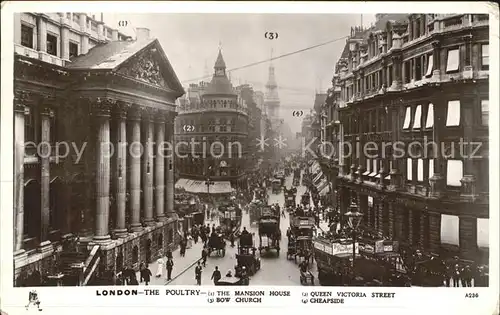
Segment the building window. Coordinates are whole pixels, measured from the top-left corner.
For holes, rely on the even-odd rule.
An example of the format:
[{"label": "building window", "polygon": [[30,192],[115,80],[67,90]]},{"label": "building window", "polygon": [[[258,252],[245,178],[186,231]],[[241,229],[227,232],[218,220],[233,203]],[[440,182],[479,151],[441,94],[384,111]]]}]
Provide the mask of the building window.
[{"label": "building window", "polygon": [[446,71],[447,72],[451,72],[460,70],[459,69],[459,49],[457,48],[453,49],[448,50],[447,66]]},{"label": "building window", "polygon": [[411,61],[406,61],[404,64],[404,74],[403,83],[405,84],[410,82],[411,80]]},{"label": "building window", "polygon": [[441,214],[440,238],[442,244],[446,244],[455,245],[459,245],[459,216]]},{"label": "building window", "polygon": [[52,55],[57,56],[57,37],[49,34],[48,33],[46,38],[47,44],[47,53]]},{"label": "building window", "polygon": [[447,115],[446,126],[459,126],[460,122],[460,101],[458,100],[453,100],[455,101],[450,101],[448,102]]},{"label": "building window", "polygon": [[434,65],[433,64],[433,56],[432,54],[428,56],[427,70],[425,76],[426,77],[428,77],[432,75]]},{"label": "building window", "polygon": [[461,186],[461,184],[460,180],[462,179],[463,175],[463,164],[462,160],[447,160],[447,172],[446,181],[448,186],[452,186],[457,187]]},{"label": "building window", "polygon": [[225,132],[227,131],[226,120],[227,119],[221,118],[220,122],[219,131],[221,132]]},{"label": "building window", "polygon": [[78,56],[78,44],[71,42],[69,42],[69,57],[72,58]]},{"label": "building window", "polygon": [[434,174],[434,159],[429,159],[429,170],[428,172],[429,176],[429,180]]},{"label": "building window", "polygon": [[482,125],[486,126],[488,125],[489,117],[489,100],[481,100],[481,117]]},{"label": "building window", "polygon": [[434,118],[434,114],[433,105],[431,102],[428,106],[428,108],[426,120],[426,128],[432,128],[433,126]]},{"label": "building window", "polygon": [[407,180],[410,181],[412,180],[412,160],[413,159],[409,158],[407,160]]},{"label": "building window", "polygon": [[418,182],[422,182],[423,181],[424,167],[423,163],[423,159],[418,159],[417,162],[417,180]]},{"label": "building window", "polygon": [[403,129],[408,129],[410,125],[411,119],[411,107],[407,107],[406,110],[405,118],[404,120]]},{"label": "building window", "polygon": [[488,70],[489,68],[489,44],[484,44],[482,45],[481,46],[481,68],[484,70]]},{"label": "building window", "polygon": [[25,142],[31,142],[29,141],[35,142],[35,118],[32,107],[26,106],[25,113]]},{"label": "building window", "polygon": [[21,45],[29,48],[33,48],[33,27],[28,26],[23,24],[21,24]]},{"label": "building window", "polygon": [[414,129],[420,129],[421,127],[421,105],[418,105],[416,108],[414,121],[413,128]]},{"label": "building window", "polygon": [[209,120],[208,125],[208,131],[211,132],[215,132],[215,125],[214,120]]},{"label": "building window", "polygon": [[476,224],[477,228],[477,246],[481,248],[489,248],[489,219],[479,218],[478,218]]}]

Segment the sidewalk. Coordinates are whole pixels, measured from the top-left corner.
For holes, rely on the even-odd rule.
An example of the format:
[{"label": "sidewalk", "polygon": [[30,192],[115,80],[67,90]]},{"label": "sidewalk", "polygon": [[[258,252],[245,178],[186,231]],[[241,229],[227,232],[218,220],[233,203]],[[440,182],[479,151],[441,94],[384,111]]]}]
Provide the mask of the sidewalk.
[{"label": "sidewalk", "polygon": [[[178,247],[172,254],[174,264],[172,272],[172,280],[173,280],[180,275],[187,269],[194,265],[201,258],[201,254],[203,247],[203,243],[199,238],[197,244],[193,242],[193,246],[189,249],[187,249],[184,257],[180,257],[180,248]],[[163,267],[163,273],[161,277],[156,277],[157,268],[158,268],[157,260],[156,260],[149,264],[149,268],[152,274],[152,277],[149,285],[165,285],[172,281],[167,281],[167,277],[166,264],[167,260],[165,255],[163,259],[165,263]],[[208,220],[204,223],[211,225],[217,222]],[[137,278],[140,282],[140,271],[137,271]],[[138,285],[143,285],[146,283],[143,282]]]}]

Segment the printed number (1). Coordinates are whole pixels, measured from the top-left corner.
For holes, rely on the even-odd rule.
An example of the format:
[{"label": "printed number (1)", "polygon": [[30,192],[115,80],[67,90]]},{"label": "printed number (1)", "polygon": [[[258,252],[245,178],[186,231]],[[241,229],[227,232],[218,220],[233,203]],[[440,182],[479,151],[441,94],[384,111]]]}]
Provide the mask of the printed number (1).
[{"label": "printed number (1)", "polygon": [[466,293],[465,296],[465,298],[477,298],[479,297],[478,293]]}]

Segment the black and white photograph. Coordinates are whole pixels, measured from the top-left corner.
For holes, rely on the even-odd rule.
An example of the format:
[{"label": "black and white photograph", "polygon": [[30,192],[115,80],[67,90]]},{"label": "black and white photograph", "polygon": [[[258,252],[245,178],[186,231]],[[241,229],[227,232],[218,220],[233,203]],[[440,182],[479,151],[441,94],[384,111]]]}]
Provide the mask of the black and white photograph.
[{"label": "black and white photograph", "polygon": [[288,287],[421,287],[486,288],[490,286],[490,261],[491,229],[498,229],[498,222],[490,223],[490,176],[498,177],[497,163],[490,165],[490,126],[499,120],[490,116],[490,15],[474,13],[385,13],[382,5],[379,13],[162,13],[72,12],[13,12],[13,113],[7,136],[13,139],[12,209],[2,206],[2,212],[12,214],[12,228],[2,223],[2,235],[12,233],[12,279],[13,288],[37,287],[25,308],[42,310],[36,294],[40,287],[107,287],[111,290],[146,290],[148,286],[177,287],[257,286]]}]

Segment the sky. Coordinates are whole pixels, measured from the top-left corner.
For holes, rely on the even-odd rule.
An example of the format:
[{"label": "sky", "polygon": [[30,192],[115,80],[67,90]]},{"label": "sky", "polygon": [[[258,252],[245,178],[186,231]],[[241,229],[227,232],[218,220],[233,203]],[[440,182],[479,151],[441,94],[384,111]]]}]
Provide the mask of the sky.
[{"label": "sky", "polygon": [[[345,43],[345,37],[349,34],[351,26],[361,25],[361,19],[366,27],[375,21],[374,15],[333,14],[215,14],[208,13],[198,14],[189,13],[153,14],[104,13],[104,22],[124,33],[134,36],[134,28],[145,27],[150,29],[152,37],[158,38],[181,83],[186,86],[190,83],[198,83],[198,78],[213,74],[213,68],[220,45],[228,70],[268,59],[272,56],[275,57],[340,38],[338,41],[293,55],[274,60],[275,73],[281,104],[280,116],[290,125],[292,132],[300,131],[301,118],[293,117],[293,111],[300,110],[307,112],[313,107],[315,93],[325,92],[331,85],[335,64],[340,56]],[[231,80],[234,85],[249,83],[256,90],[265,91],[265,86],[268,76],[269,61],[261,64],[231,72]],[[278,38],[273,40],[264,38],[266,32],[278,33]],[[127,21],[127,27],[119,27],[119,21]]]}]

